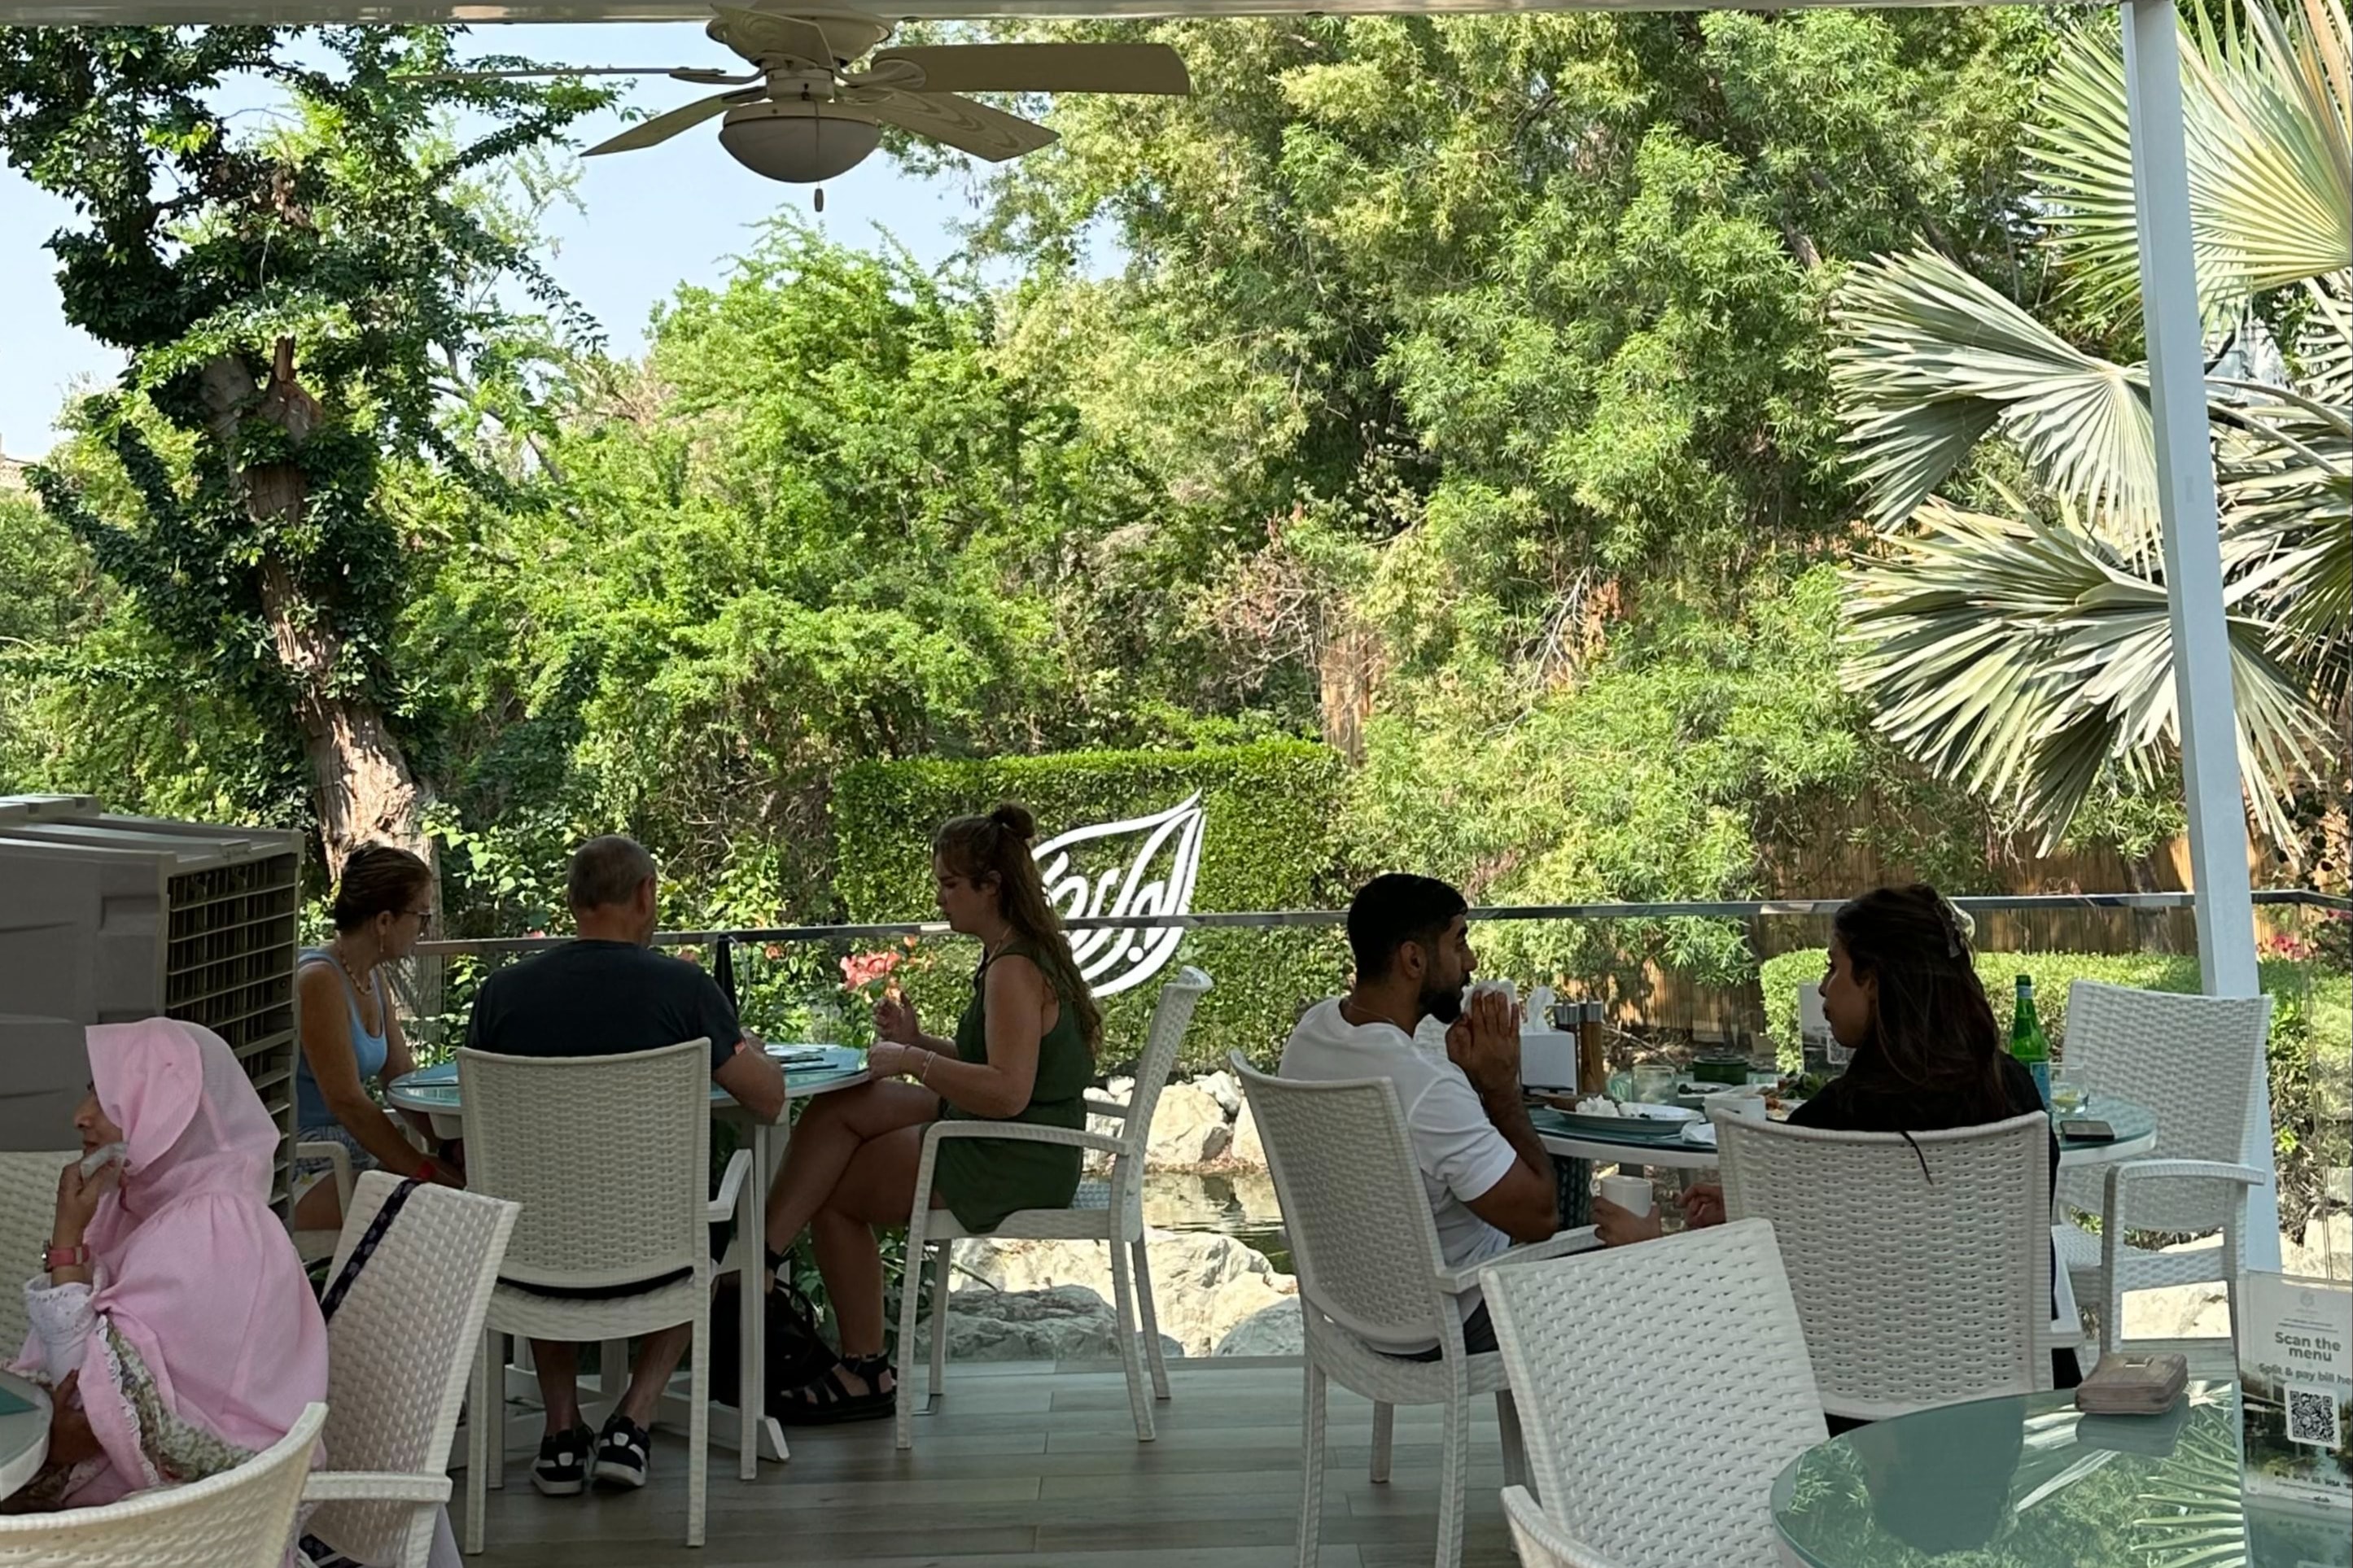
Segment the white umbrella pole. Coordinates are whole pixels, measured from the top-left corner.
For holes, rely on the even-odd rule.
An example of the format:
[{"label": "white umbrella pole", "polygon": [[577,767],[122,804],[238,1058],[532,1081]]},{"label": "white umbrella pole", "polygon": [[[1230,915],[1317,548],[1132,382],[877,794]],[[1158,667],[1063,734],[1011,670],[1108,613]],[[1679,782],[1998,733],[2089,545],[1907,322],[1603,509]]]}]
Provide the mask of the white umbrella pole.
[{"label": "white umbrella pole", "polygon": [[[2251,996],[2259,993],[2249,874],[2246,816],[2238,771],[2237,740],[2193,254],[2177,19],[2172,0],[2124,0],[2123,32],[2145,324],[2194,892],[2203,990],[2213,995]],[[2281,1264],[2268,1079],[2259,1058],[2243,1157],[2272,1178],[2251,1193],[2242,1254],[2248,1268],[2276,1270]]]}]

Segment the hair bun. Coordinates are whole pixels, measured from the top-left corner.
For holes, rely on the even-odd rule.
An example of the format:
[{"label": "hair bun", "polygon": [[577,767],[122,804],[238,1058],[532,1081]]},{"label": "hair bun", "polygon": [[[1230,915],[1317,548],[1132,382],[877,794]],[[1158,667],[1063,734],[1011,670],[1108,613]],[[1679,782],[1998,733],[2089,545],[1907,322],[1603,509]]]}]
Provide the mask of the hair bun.
[{"label": "hair bun", "polygon": [[989,819],[1025,843],[1034,838],[1036,832],[1036,823],[1033,816],[1027,808],[1016,803],[1007,802],[998,805],[989,815]]}]

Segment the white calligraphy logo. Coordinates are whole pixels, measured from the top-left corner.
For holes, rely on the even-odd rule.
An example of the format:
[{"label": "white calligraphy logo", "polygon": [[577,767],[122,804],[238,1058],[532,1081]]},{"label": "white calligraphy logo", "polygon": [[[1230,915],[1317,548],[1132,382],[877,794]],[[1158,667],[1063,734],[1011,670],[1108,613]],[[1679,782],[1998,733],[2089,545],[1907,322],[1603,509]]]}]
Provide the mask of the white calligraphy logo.
[{"label": "white calligraphy logo", "polygon": [[[1187,914],[1199,869],[1205,816],[1198,792],[1176,806],[1152,816],[1078,829],[1049,840],[1035,850],[1049,900],[1065,918]],[[1141,984],[1170,963],[1185,933],[1179,927],[1097,928],[1071,933],[1072,952],[1082,977],[1098,996],[1113,995]],[[1091,878],[1073,865],[1078,847],[1132,837],[1134,847],[1124,866],[1113,866]],[[1166,868],[1154,877],[1155,862]]]}]

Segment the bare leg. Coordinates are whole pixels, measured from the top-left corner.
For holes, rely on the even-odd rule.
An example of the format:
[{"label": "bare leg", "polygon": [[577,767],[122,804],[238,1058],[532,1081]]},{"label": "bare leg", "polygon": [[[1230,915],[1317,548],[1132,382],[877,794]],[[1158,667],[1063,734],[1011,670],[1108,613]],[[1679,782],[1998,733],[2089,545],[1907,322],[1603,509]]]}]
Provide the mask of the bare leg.
[{"label": "bare leg", "polygon": [[546,1420],[545,1432],[552,1436],[569,1431],[582,1422],[577,1395],[578,1346],[567,1342],[533,1340],[531,1344]]},{"label": "bare leg", "polygon": [[766,1206],[765,1244],[779,1252],[788,1247],[833,1195],[862,1145],[879,1136],[937,1119],[938,1096],[915,1085],[887,1079],[817,1097],[793,1128],[785,1162],[770,1192]]},{"label": "bare leg", "polygon": [[339,1229],[342,1223],[339,1194],[332,1178],[326,1178],[315,1184],[296,1201],[293,1223],[294,1228],[308,1230]]},{"label": "bare leg", "polygon": [[[925,1127],[918,1124],[900,1128],[866,1142],[849,1164],[830,1201],[813,1218],[810,1228],[818,1264],[839,1325],[841,1351],[845,1360],[879,1355],[884,1348],[883,1294],[880,1256],[873,1227],[904,1223],[911,1210]],[[844,1366],[832,1373],[845,1392],[854,1395],[867,1391],[867,1381]]]},{"label": "bare leg", "polygon": [[691,1345],[692,1325],[681,1323],[644,1337],[633,1363],[631,1383],[619,1406],[621,1412],[639,1426],[650,1428],[658,1405],[681,1357]]}]

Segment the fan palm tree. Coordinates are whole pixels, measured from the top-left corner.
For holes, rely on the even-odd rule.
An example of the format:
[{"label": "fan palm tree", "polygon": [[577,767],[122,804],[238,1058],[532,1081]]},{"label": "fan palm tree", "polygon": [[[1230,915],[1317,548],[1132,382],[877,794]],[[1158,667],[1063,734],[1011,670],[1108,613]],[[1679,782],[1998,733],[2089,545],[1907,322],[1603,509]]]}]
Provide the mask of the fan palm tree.
[{"label": "fan palm tree", "polygon": [[[1852,573],[1847,680],[1873,700],[1880,725],[1924,763],[2021,811],[2054,843],[2113,761],[2143,776],[2172,754],[2179,732],[2156,499],[2158,479],[2146,370],[2087,354],[1941,256],[1923,249],[1859,268],[1838,296],[1833,374],[1852,459],[1889,547]],[[2242,783],[2266,835],[2293,854],[2285,802],[2337,747],[2347,716],[2348,610],[2353,610],[2353,247],[2345,215],[2353,210],[2353,52],[2343,0],[2303,0],[2299,16],[2276,16],[2259,2],[2242,12],[2200,13],[2181,50],[2195,255],[2205,323],[2226,348],[2206,377],[2219,493]],[[2120,38],[2113,25],[2083,26],[2065,42],[2041,99],[2031,153],[2042,216],[2081,310],[2094,321],[2138,315],[2137,245]],[[1936,492],[1988,437],[2008,440],[2033,479],[2028,495],[1998,490],[2003,516],[1952,505]],[[2265,322],[2289,326],[2284,355]]]}]

